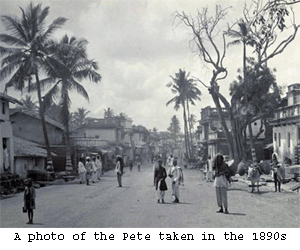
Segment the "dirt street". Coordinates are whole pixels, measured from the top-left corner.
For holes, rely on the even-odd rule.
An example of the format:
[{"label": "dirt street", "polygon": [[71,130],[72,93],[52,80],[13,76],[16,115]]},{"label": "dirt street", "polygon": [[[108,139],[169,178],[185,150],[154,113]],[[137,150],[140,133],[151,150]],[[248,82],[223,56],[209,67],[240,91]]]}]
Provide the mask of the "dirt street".
[{"label": "dirt street", "polygon": [[185,185],[180,187],[180,204],[172,204],[170,178],[167,179],[168,191],[166,191],[165,204],[158,204],[153,183],[153,175],[152,164],[143,165],[139,173],[135,166],[131,173],[127,167],[123,179],[123,188],[118,188],[116,174],[112,171],[107,172],[103,175],[101,180],[88,186],[84,184],[79,184],[79,179],[60,185],[54,185],[36,189],[36,208],[32,225],[27,225],[27,214],[22,214],[23,198],[23,193],[17,194],[12,197],[0,200],[1,228],[23,228],[27,227],[58,228],[146,228],[251,228],[255,227],[262,228],[300,228],[300,195],[285,191],[278,193],[274,193],[273,185],[269,184],[260,188],[260,193],[250,193],[251,189],[243,181],[233,182],[228,193],[229,209],[230,215],[217,213],[216,197],[212,182],[205,182],[202,171],[191,169],[184,169]]}]

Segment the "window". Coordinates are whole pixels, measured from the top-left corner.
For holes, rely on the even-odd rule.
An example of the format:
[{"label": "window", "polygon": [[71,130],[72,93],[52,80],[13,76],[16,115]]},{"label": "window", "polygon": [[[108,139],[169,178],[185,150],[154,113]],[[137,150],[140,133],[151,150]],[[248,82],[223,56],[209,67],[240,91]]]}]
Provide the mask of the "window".
[{"label": "window", "polygon": [[274,133],[274,140],[276,143],[277,139],[277,135],[278,134]]},{"label": "window", "polygon": [[281,145],[281,133],[278,133],[279,148]]},{"label": "window", "polygon": [[98,139],[99,139],[99,135],[95,135],[95,138]]},{"label": "window", "polygon": [[287,136],[288,144],[288,148],[290,148],[291,143],[290,138],[291,140],[290,135],[290,133],[288,133]]}]

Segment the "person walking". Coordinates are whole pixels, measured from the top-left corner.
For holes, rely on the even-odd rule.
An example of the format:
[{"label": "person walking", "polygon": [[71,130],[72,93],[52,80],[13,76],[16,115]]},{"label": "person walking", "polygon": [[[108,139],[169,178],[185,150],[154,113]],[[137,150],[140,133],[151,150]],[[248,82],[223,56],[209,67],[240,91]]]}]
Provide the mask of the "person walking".
[{"label": "person walking", "polygon": [[91,164],[92,162],[92,169],[91,178],[93,183],[95,183],[95,182],[97,178],[97,172],[96,161],[96,157],[93,157]]},{"label": "person walking", "polygon": [[86,180],[85,176],[86,172],[85,166],[84,166],[83,162],[83,158],[81,158],[79,159],[78,168],[78,172],[79,176],[80,184],[84,183]]},{"label": "person walking", "polygon": [[136,161],[138,172],[140,172],[141,165],[142,161],[141,163],[141,159],[140,155],[137,155],[136,160]]},{"label": "person walking", "polygon": [[35,202],[36,192],[34,186],[33,188],[33,183],[32,179],[27,179],[25,183],[26,187],[24,193],[24,204],[23,211],[28,213],[28,217],[29,221],[28,220],[27,224],[33,224],[33,209],[35,209]]},{"label": "person walking", "polygon": [[174,158],[173,157],[172,153],[168,158],[167,161],[167,165],[168,169],[167,172],[169,177],[172,177],[170,176],[172,171]]},{"label": "person walking", "polygon": [[212,161],[211,157],[209,154],[207,162],[206,177],[206,181],[208,182],[212,182],[213,180],[213,176]]},{"label": "person walking", "polygon": [[89,183],[91,176],[93,167],[92,163],[90,159],[90,157],[86,157],[86,166],[85,164],[86,172],[86,185],[90,185]]},{"label": "person walking", "polygon": [[179,166],[178,165],[177,159],[176,157],[173,161],[173,166],[171,174],[172,176],[172,192],[174,199],[173,203],[179,203],[179,189],[180,183],[183,187],[184,183],[184,180],[182,168]]},{"label": "person walking", "polygon": [[100,180],[102,173],[102,162],[99,154],[98,156],[97,154],[96,159],[96,163],[95,161],[97,172],[97,179]]},{"label": "person walking", "polygon": [[220,213],[224,213],[223,207],[224,205],[225,210],[225,214],[228,214],[228,205],[227,194],[227,190],[229,187],[229,183],[228,178],[230,177],[230,173],[228,165],[224,162],[224,156],[220,154],[217,154],[214,161],[213,169],[215,173],[215,177],[214,186],[216,190],[217,203],[220,208],[220,210],[216,212]]},{"label": "person walking", "polygon": [[166,203],[164,201],[165,192],[167,189],[167,185],[165,179],[167,178],[167,174],[165,169],[162,165],[163,161],[162,158],[159,158],[158,161],[158,168],[157,166],[154,172],[154,181],[155,189],[157,190],[157,194],[158,196],[157,202],[160,203],[160,199],[162,203]]},{"label": "person walking", "polygon": [[283,177],[283,173],[282,173],[284,170],[282,166],[281,165],[279,157],[277,153],[273,153],[272,156],[272,165],[273,175],[275,187],[275,192],[281,192],[281,182],[282,182],[284,178]]},{"label": "person walking", "polygon": [[122,187],[122,176],[124,172],[124,163],[122,157],[119,155],[117,155],[116,160],[115,172],[117,173],[117,179],[119,187]]}]

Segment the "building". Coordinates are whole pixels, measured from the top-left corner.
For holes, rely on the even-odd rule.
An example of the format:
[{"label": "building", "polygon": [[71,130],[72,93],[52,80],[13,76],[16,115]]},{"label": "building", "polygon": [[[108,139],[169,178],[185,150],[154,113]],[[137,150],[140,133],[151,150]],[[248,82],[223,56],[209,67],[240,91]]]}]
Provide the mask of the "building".
[{"label": "building", "polygon": [[273,129],[273,150],[278,153],[279,157],[283,160],[287,158],[291,160],[294,164],[300,164],[300,83],[296,83],[288,86],[288,90],[287,95],[283,102],[283,105],[276,110],[273,119],[270,120],[270,124],[272,125]]},{"label": "building", "polygon": [[[12,110],[10,115],[10,119],[13,124],[13,135],[28,141],[36,143],[40,145],[45,145],[44,136],[41,124],[41,120],[39,116],[31,112],[18,110]],[[50,145],[65,145],[65,138],[64,129],[61,123],[60,123],[48,118],[45,118],[46,122],[46,127]]]},{"label": "building", "polygon": [[41,148],[38,144],[22,139],[18,137],[14,136],[13,138],[14,146],[14,158],[15,174],[17,174],[22,178],[26,178],[27,176],[27,170],[45,170],[46,164],[47,153],[45,149]]},{"label": "building", "polygon": [[16,172],[15,171],[14,166],[14,146],[13,142],[12,121],[10,120],[9,107],[9,103],[18,104],[22,105],[22,103],[16,99],[7,95],[3,93],[0,93],[0,102],[1,100],[0,109],[0,141],[1,139],[0,146],[0,173],[1,175],[4,171],[8,171],[12,173]]},{"label": "building", "polygon": [[[199,143],[200,144],[198,148],[202,153],[203,157],[205,158],[209,155],[213,158],[217,153],[221,153],[224,155],[229,157],[229,149],[227,140],[222,128],[221,122],[216,108],[208,107],[201,109],[201,117],[197,131]],[[263,123],[263,129],[264,133],[260,133],[255,143],[256,155],[258,161],[265,159],[266,157],[263,149],[266,144],[270,143],[271,137],[269,126],[265,126]],[[259,133],[261,126],[261,120],[258,120],[252,123],[253,136],[255,136]],[[230,132],[232,128],[230,119],[227,110],[223,107],[223,116]],[[248,148],[250,144],[249,139],[248,130],[246,132],[247,138],[247,142]],[[248,153],[248,158],[251,158],[250,150]]]}]

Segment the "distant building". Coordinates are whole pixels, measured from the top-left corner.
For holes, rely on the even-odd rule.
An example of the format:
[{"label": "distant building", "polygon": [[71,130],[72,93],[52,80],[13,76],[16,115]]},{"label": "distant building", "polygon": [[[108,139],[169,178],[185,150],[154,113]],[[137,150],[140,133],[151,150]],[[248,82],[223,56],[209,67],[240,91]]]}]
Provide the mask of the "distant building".
[{"label": "distant building", "polygon": [[[208,107],[201,109],[201,118],[199,122],[198,131],[197,129],[198,139],[200,144],[199,149],[201,149],[203,153],[205,158],[209,155],[213,158],[217,153],[221,153],[224,155],[229,156],[229,149],[227,140],[222,128],[222,125],[216,108]],[[260,134],[255,144],[257,160],[259,161],[266,158],[265,154],[263,149],[266,144],[270,143],[271,139],[270,128],[263,126],[265,132]],[[229,131],[232,129],[230,119],[227,110],[223,107],[223,115]],[[261,122],[262,121],[258,120],[253,122],[252,127],[254,137],[259,131],[261,126]],[[247,144],[249,147],[249,135],[246,131],[247,139]],[[250,150],[248,153],[248,158],[251,158]]]},{"label": "distant building", "polygon": [[125,133],[130,131],[132,127],[132,121],[130,118],[120,117],[110,117],[108,118],[87,118],[86,121],[88,122],[77,129],[76,137],[81,138],[93,138],[110,142],[119,142],[124,141],[130,143],[130,136]]},{"label": "distant building", "polygon": [[277,152],[280,158],[283,160],[287,158],[291,159],[295,164],[300,164],[300,83],[296,83],[288,86],[288,90],[286,98],[283,103],[282,107],[278,108],[275,112],[274,117],[270,122],[273,127],[273,146],[274,152]]},{"label": "distant building", "polygon": [[0,107],[0,174],[6,171],[13,173],[15,172],[14,165],[14,147],[13,142],[12,123],[10,119],[9,108],[9,103],[13,103],[14,104],[16,103],[22,105],[22,103],[16,99],[7,95],[3,93],[0,93],[0,102],[1,100]]}]

